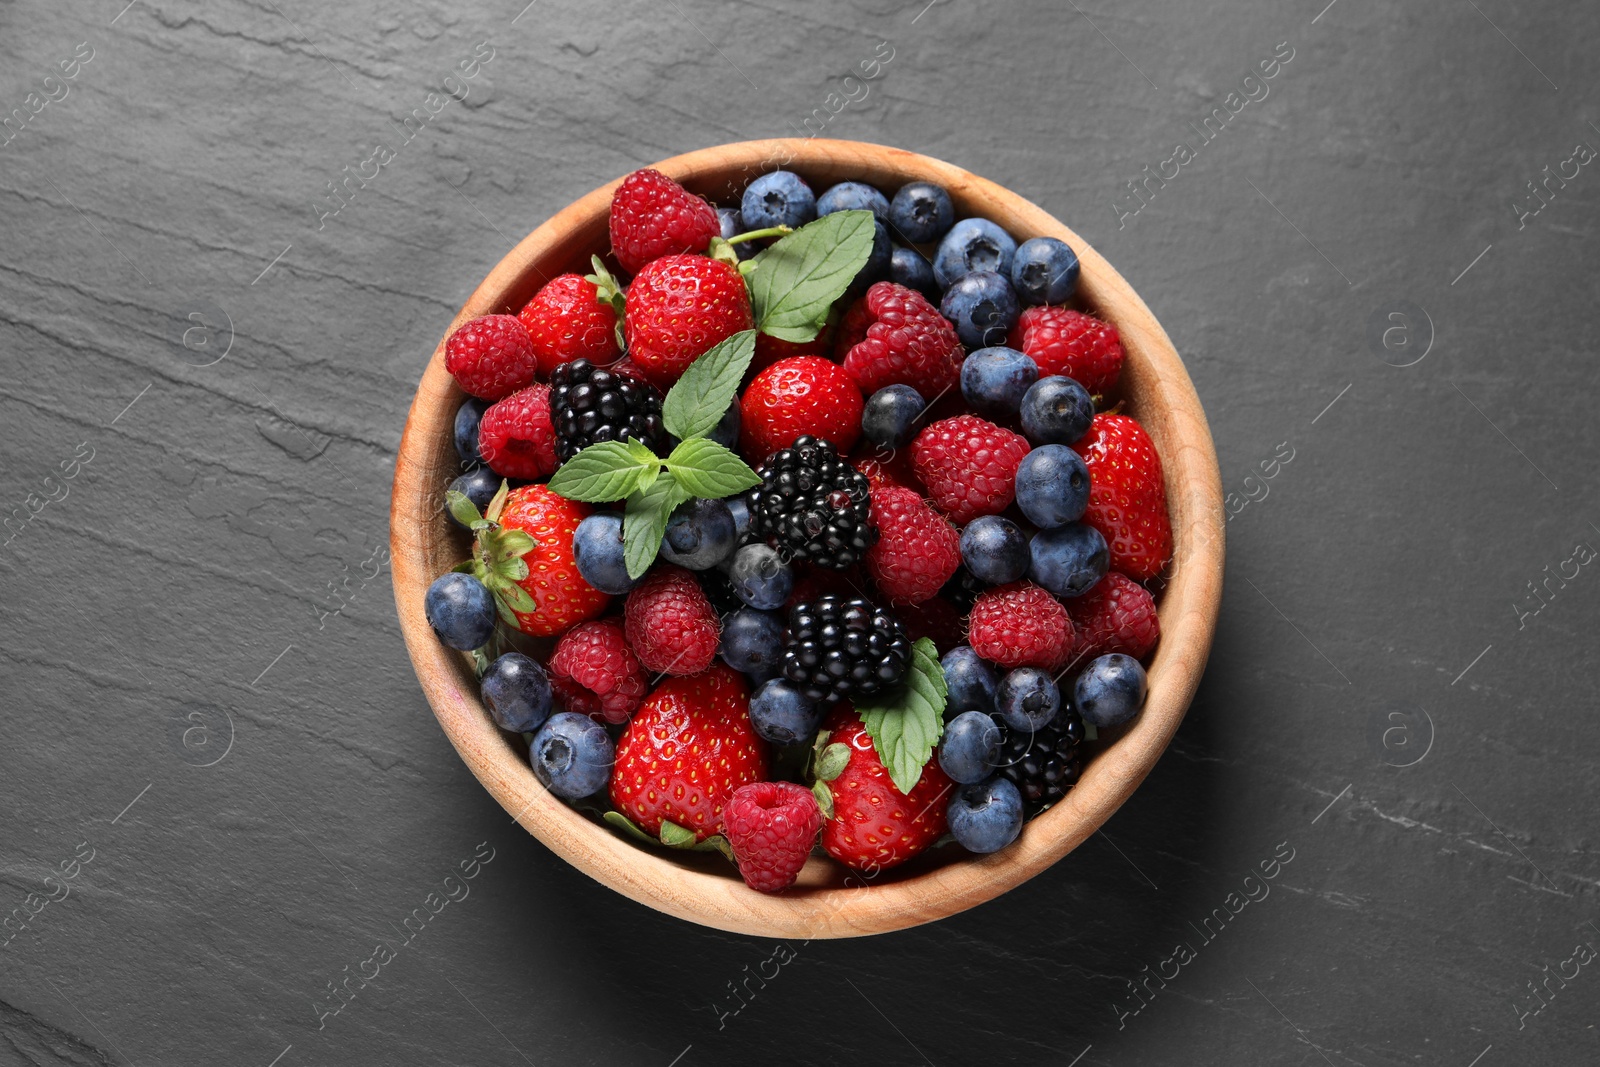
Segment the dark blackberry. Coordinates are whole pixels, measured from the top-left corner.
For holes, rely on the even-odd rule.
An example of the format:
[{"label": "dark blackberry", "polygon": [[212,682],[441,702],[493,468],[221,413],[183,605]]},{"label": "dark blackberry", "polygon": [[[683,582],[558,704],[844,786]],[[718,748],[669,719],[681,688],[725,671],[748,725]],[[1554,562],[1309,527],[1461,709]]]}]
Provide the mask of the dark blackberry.
[{"label": "dark blackberry", "polygon": [[877,539],[877,532],[870,522],[870,484],[856,469],[839,456],[831,442],[806,435],[797,439],[793,446],[770,455],[758,470],[763,484],[748,494],[751,539],[768,543],[788,561],[805,560],[829,569],[844,570],[857,563]]},{"label": "dark blackberry", "polygon": [[897,619],[865,599],[827,596],[796,606],[791,610],[781,672],[811,701],[824,706],[846,699],[871,696],[896,686],[903,680],[911,657],[911,645]]},{"label": "dark blackberry", "polygon": [[564,463],[587,446],[604,441],[636,439],[661,456],[665,454],[667,438],[661,419],[662,397],[655,387],[632,377],[596,367],[586,359],[578,359],[557,367],[550,376],[550,402],[555,434],[555,446],[559,460]]},{"label": "dark blackberry", "polygon": [[1082,759],[1079,747],[1085,736],[1084,724],[1076,711],[1065,705],[1052,722],[1036,731],[1021,731],[1010,728],[996,715],[995,720],[1000,727],[1002,736],[1001,756],[998,771],[1018,787],[1030,811],[1037,811],[1060,800],[1077,781],[1082,769]]}]

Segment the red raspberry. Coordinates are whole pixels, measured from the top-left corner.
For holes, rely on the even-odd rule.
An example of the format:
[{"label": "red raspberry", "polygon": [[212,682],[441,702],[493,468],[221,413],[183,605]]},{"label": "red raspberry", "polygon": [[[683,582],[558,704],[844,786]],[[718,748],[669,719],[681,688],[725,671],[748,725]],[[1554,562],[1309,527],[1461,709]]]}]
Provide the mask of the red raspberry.
[{"label": "red raspberry", "polygon": [[627,176],[613,195],[610,211],[610,239],[618,262],[630,273],[636,273],[649,262],[663,256],[691,251],[704,252],[713,237],[720,234],[719,218],[714,208],[704,200],[690,193],[675,181],[655,169],[642,169]]},{"label": "red raspberry", "polygon": [[701,255],[669,255],[650,262],[634,278],[627,289],[624,328],[630,358],[641,367],[652,383],[666,391],[699,356],[730,336],[754,326],[748,291],[738,270],[730,264]]},{"label": "red raspberry", "polygon": [[1063,375],[1074,379],[1092,394],[1105,394],[1115,387],[1119,379],[1124,353],[1116,328],[1110,324],[1076,310],[1053,306],[1033,306],[1023,311],[1009,338],[1010,345],[1032,358],[1038,366],[1040,376]]},{"label": "red raspberry", "polygon": [[1120,573],[1110,571],[1086,593],[1067,602],[1067,609],[1077,635],[1076,658],[1084,662],[1109,653],[1122,653],[1142,660],[1155,646],[1159,637],[1159,619],[1152,595],[1143,587]]},{"label": "red raspberry", "polygon": [[1025,437],[972,415],[962,415],[932,423],[913,442],[913,468],[937,507],[962,526],[980,515],[999,514],[1013,502],[1016,471],[1030,449]]},{"label": "red raspberry", "polygon": [[581,623],[565,633],[559,640],[548,664],[551,687],[566,710],[614,724],[625,722],[642,703],[648,688],[645,671],[629,646],[622,621],[614,618]]},{"label": "red raspberry", "polygon": [[917,606],[917,611],[905,613],[901,621],[908,640],[913,642],[924,637],[931,639],[941,655],[966,642],[964,621],[958,609],[945,597],[935,597]]},{"label": "red raspberry", "polygon": [[838,365],[824,358],[806,356],[782,360],[756,375],[744,393],[741,403],[741,447],[753,464],[760,464],[769,454],[792,445],[801,436],[809,435],[828,440],[841,455],[847,454],[859,438],[863,403],[861,394],[852,378]]},{"label": "red raspberry", "polygon": [[601,367],[615,363],[620,353],[616,332],[616,313],[611,305],[598,300],[596,286],[578,274],[568,273],[552,279],[523,307],[518,317],[528,331],[537,360],[539,374],[547,376],[560,365],[582,357]]},{"label": "red raspberry", "polygon": [[741,874],[748,886],[763,892],[777,892],[795,883],[817,838],[822,822],[821,812],[813,793],[803,786],[788,782],[755,782],[741,786],[734,791],[723,810],[724,833],[731,846]]},{"label": "red raspberry", "polygon": [[848,310],[841,324],[838,350],[843,364],[867,396],[889,384],[907,384],[929,398],[957,386],[964,351],[951,323],[920,293],[891,281],[877,282]]},{"label": "red raspberry", "polygon": [[562,498],[543,485],[528,485],[510,491],[500,517],[502,527],[524,531],[535,541],[535,547],[522,556],[528,567],[528,575],[516,583],[535,601],[536,611],[517,614],[518,629],[538,638],[558,636],[578,623],[599,616],[610,602],[610,596],[592,587],[578,571],[573,554],[573,537],[579,523],[593,512],[589,505]]},{"label": "red raspberry", "polygon": [[538,367],[536,356],[527,329],[516,317],[508,315],[487,315],[468,321],[451,334],[446,342],[445,367],[466,392],[485,400],[498,400],[532,384]]},{"label": "red raspberry", "polygon": [[537,383],[493,403],[485,411],[480,421],[479,434],[480,451],[490,469],[506,478],[534,481],[549,478],[558,467],[548,385]]},{"label": "red raspberry", "polygon": [[871,496],[871,520],[879,532],[879,540],[866,552],[866,566],[879,588],[893,603],[920,604],[934,597],[960,564],[960,536],[948,521],[932,509],[920,494],[908,489],[890,487],[872,490]]},{"label": "red raspberry", "polygon": [[1072,623],[1065,608],[1043,588],[1027,581],[1019,581],[984,591],[978,596],[969,615],[968,628],[969,644],[980,656],[1007,668],[1027,666],[1049,671],[1057,670],[1068,662],[1074,650],[1075,638]]},{"label": "red raspberry", "polygon": [[866,451],[867,445],[855,455],[850,458],[851,464],[866,477],[872,489],[894,487],[916,490],[920,496],[921,488],[911,467],[909,451],[882,455]]},{"label": "red raspberry", "polygon": [[720,627],[717,615],[694,575],[682,567],[663,563],[658,565],[629,593],[625,607],[626,629],[628,640],[644,667],[649,671],[680,675],[698,674],[710,666],[717,652]]},{"label": "red raspberry", "polygon": [[1118,414],[1096,414],[1087,433],[1070,447],[1082,455],[1091,477],[1090,502],[1082,520],[1099,531],[1109,546],[1110,568],[1143,582],[1159,574],[1172,554],[1173,542],[1160,458],[1144,428],[1131,417]]}]

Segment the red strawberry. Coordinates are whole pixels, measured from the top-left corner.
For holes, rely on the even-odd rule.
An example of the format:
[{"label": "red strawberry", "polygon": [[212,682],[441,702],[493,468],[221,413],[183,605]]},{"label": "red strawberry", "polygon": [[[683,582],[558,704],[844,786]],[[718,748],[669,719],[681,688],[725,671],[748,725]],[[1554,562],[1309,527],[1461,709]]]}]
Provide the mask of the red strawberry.
[{"label": "red strawberry", "polygon": [[893,603],[919,605],[935,596],[960,565],[960,536],[947,520],[933,510],[920,494],[908,489],[888,487],[873,490],[871,494],[871,520],[879,532],[879,539],[866,553],[866,566],[879,588]]},{"label": "red strawberry", "polygon": [[1009,338],[1010,345],[1032,358],[1038,366],[1040,376],[1063,375],[1074,379],[1092,394],[1105,394],[1117,385],[1125,353],[1115,326],[1070,308],[1051,306],[1034,306],[1023,311]]},{"label": "red strawberry", "polygon": [[920,293],[892,282],[876,282],[847,312],[841,324],[838,350],[843,364],[867,396],[889,384],[907,384],[929,399],[957,385],[964,351],[951,323]]},{"label": "red strawberry", "polygon": [[788,782],[757,782],[744,785],[734,791],[723,812],[724,831],[746,884],[762,892],[776,892],[793,884],[805,863],[822,823],[821,811],[812,792],[802,786]]},{"label": "red strawberry", "polygon": [[577,274],[569,273],[553,278],[523,307],[518,317],[528,331],[537,360],[539,374],[547,376],[559,365],[584,357],[598,366],[608,366],[617,360],[620,350],[616,336],[616,313],[611,304],[598,299],[596,285]]},{"label": "red strawberry", "polygon": [[913,441],[913,467],[936,506],[957,523],[962,525],[981,515],[1001,513],[1013,502],[1016,471],[1030,449],[1025,437],[970,414],[933,422]]},{"label": "red strawberry", "polygon": [[1009,668],[1025,666],[1054,672],[1068,663],[1075,646],[1074,628],[1066,610],[1048,591],[1030,582],[1020,581],[986,590],[978,596],[969,615],[968,626],[969,645],[983,658]]},{"label": "red strawberry", "polygon": [[850,758],[841,773],[825,785],[832,798],[832,814],[824,821],[821,840],[824,851],[853,870],[873,873],[897,866],[925,850],[947,830],[946,808],[953,785],[934,758],[927,761],[919,780],[908,795],[899,792],[876,753],[872,739],[853,708],[844,703],[835,710],[824,725],[827,744],[840,743],[847,746]]},{"label": "red strawberry", "polygon": [[1114,414],[1096,414],[1087,433],[1071,446],[1083,456],[1091,477],[1090,503],[1082,520],[1102,533],[1110,549],[1110,568],[1142,582],[1159,574],[1172,554],[1173,542],[1160,458],[1145,430],[1132,417]]},{"label": "red strawberry", "polygon": [[446,341],[445,363],[447,369],[466,392],[485,400],[498,400],[530,385],[534,380],[537,360],[527,329],[516,317],[508,315],[487,315],[468,321],[452,333]]},{"label": "red strawberry", "polygon": [[748,291],[737,268],[706,256],[682,254],[655,259],[639,271],[627,288],[624,328],[630,358],[641,367],[651,381],[664,391],[674,383],[694,360],[720,342],[754,325]]},{"label": "red strawberry", "polygon": [[1083,662],[1111,653],[1122,653],[1142,660],[1155,646],[1159,638],[1160,625],[1153,598],[1147,590],[1122,574],[1113,571],[1108,573],[1086,593],[1067,602],[1067,608],[1077,635],[1076,658]]},{"label": "red strawberry", "polygon": [[490,405],[484,412],[479,425],[479,447],[484,460],[495,473],[518,480],[541,480],[549,478],[558,467],[548,385],[536,383]]},{"label": "red strawberry", "polygon": [[655,566],[640,584],[629,593],[625,607],[627,639],[646,670],[677,675],[697,674],[709,667],[717,652],[720,628],[717,614],[696,578],[683,567],[662,563]]},{"label": "red strawberry", "polygon": [[720,234],[719,218],[714,208],[704,200],[690,193],[675,181],[654,169],[642,169],[627,176],[613,195],[610,211],[610,238],[617,260],[627,272],[636,273],[652,260],[676,253],[706,251],[713,236]]},{"label": "red strawberry", "polygon": [[748,717],[748,687],[743,677],[719,661],[701,675],[668,678],[648,698],[628,726],[617,747],[609,793],[613,806],[652,836],[658,838],[664,819],[691,830],[699,841],[718,832],[727,800],[739,786],[768,778],[770,749],[752,730]]},{"label": "red strawberry", "polygon": [[741,447],[752,464],[758,464],[773,452],[790,446],[801,436],[810,435],[828,440],[841,455],[847,454],[859,437],[863,403],[860,391],[845,370],[828,360],[809,356],[782,360],[756,375],[744,392],[741,402]]},{"label": "red strawberry", "polygon": [[518,629],[537,637],[551,637],[563,633],[577,623],[601,615],[611,598],[584,581],[574,561],[572,543],[577,525],[592,512],[587,505],[560,497],[541,484],[511,489],[499,520],[504,528],[523,531],[533,538],[537,545],[523,556],[530,573],[517,584],[534,599],[538,609],[530,613],[517,612]]},{"label": "red strawberry", "polygon": [[548,662],[550,684],[565,710],[614,724],[625,722],[644,699],[648,686],[645,670],[629,647],[621,619],[609,618],[578,624],[561,636]]},{"label": "red strawberry", "polygon": [[789,342],[760,332],[756,338],[755,353],[747,373],[747,379],[781,360],[803,356],[829,357],[832,351],[831,338],[833,329],[829,326],[820,331],[817,337],[807,342]]}]

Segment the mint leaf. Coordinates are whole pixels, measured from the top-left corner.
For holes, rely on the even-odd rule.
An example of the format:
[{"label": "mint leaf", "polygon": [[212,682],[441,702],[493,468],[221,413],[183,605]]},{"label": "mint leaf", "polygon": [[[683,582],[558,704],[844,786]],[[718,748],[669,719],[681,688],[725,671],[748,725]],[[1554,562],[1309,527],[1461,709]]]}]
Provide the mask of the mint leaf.
[{"label": "mint leaf", "polygon": [[663,402],[662,421],[668,432],[683,440],[704,436],[712,430],[726,413],[736,395],[738,387],[754,355],[755,330],[741,332],[724,340],[697,358],[668,392]]},{"label": "mint leaf", "polygon": [[626,570],[631,579],[641,577],[656,558],[667,523],[672,511],[692,495],[673,478],[659,478],[647,489],[633,494],[628,499],[624,515],[624,549]]},{"label": "mint leaf", "polygon": [[942,713],[947,699],[947,690],[936,648],[929,638],[921,638],[913,644],[911,661],[903,685],[881,702],[857,701],[855,706],[882,762],[896,787],[902,794],[908,794],[917,783],[943,731]]},{"label": "mint leaf", "polygon": [[804,342],[814,339],[827,318],[828,310],[843,294],[870,257],[876,226],[871,211],[851,210],[826,215],[783,238],[748,261],[754,267],[747,278],[757,330],[785,341]]},{"label": "mint leaf", "polygon": [[719,443],[703,437],[693,437],[680,444],[665,461],[668,472],[686,490],[695,497],[715,499],[729,496],[761,484],[761,478],[738,456]]},{"label": "mint leaf", "polygon": [[653,482],[660,461],[644,447],[632,442],[605,441],[585,448],[559,468],[547,485],[551,491],[572,500],[587,502],[605,502],[626,498],[640,489],[648,471]]}]

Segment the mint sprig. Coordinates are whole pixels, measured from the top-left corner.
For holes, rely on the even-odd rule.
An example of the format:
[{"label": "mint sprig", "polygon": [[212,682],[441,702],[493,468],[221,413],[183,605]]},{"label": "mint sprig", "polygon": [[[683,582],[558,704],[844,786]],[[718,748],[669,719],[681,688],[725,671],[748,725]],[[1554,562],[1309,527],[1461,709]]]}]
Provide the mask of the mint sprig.
[{"label": "mint sprig", "polygon": [[825,323],[831,307],[844,293],[870,257],[875,233],[874,217],[869,210],[847,210],[824,216],[787,235],[749,260],[747,278],[757,330],[790,343],[813,340]]},{"label": "mint sprig", "polygon": [[606,441],[585,448],[558,469],[548,484],[551,491],[570,499],[585,502],[606,502],[625,498],[651,487],[660,471],[661,462],[648,447],[636,441],[630,440],[626,442]]},{"label": "mint sprig", "polygon": [[673,477],[657,479],[649,488],[629,496],[625,507],[623,529],[625,566],[630,579],[642,576],[656,557],[671,513],[676,507],[692,498],[694,494]]},{"label": "mint sprig", "polygon": [[668,392],[663,402],[662,421],[667,431],[683,440],[704,436],[715,428],[736,396],[739,385],[754,356],[756,331],[746,330],[727,338],[697,358]]},{"label": "mint sprig", "polygon": [[908,794],[916,785],[943,732],[943,712],[947,699],[947,688],[935,645],[929,638],[921,638],[912,645],[912,658],[904,681],[898,689],[877,701],[856,701],[855,706],[882,762],[895,786],[903,794]]},{"label": "mint sprig", "polygon": [[715,499],[733,495],[761,484],[761,478],[739,457],[719,443],[703,437],[692,437],[682,442],[665,460],[667,472],[681,485],[696,497]]}]

